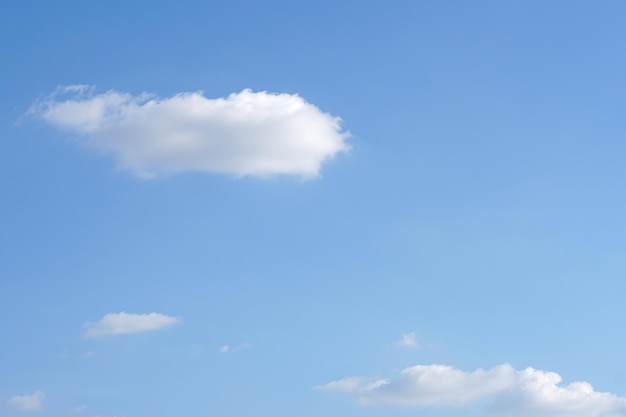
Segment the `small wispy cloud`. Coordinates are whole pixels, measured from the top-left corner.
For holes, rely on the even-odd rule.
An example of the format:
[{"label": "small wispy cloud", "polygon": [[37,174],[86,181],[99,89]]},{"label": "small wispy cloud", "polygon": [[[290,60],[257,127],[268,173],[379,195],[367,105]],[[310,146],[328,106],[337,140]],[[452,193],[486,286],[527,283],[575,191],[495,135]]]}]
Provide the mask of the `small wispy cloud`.
[{"label": "small wispy cloud", "polygon": [[37,391],[36,393],[19,396],[15,396],[10,398],[6,401],[7,405],[15,409],[22,411],[39,411],[44,409],[45,394],[41,391]]},{"label": "small wispy cloud", "polygon": [[155,312],[147,314],[131,314],[123,312],[119,313],[110,313],[105,315],[100,321],[94,322],[88,322],[83,325],[84,329],[83,336],[89,338],[95,338],[114,335],[128,334],[156,330],[175,325],[181,323],[181,319],[176,317],[169,316]]},{"label": "small wispy cloud", "polygon": [[350,377],[339,380],[330,382],[322,385],[318,385],[314,387],[315,390],[326,391],[353,392],[360,390],[364,384],[364,379],[359,377]]},{"label": "small wispy cloud", "polygon": [[239,351],[248,349],[252,347],[252,345],[247,342],[244,342],[240,344],[235,346],[233,346],[226,344],[222,345],[219,350],[222,353],[226,353],[237,352]]},{"label": "small wispy cloud", "polygon": [[200,92],[183,92],[167,98],[160,98],[150,94],[134,95],[114,90],[95,95],[93,87],[81,85],[61,87],[49,97],[37,101],[27,113],[57,127],[68,129],[78,134],[87,146],[115,158],[119,167],[146,179],[186,171],[207,172],[243,176],[291,175],[306,178],[318,177],[323,164],[336,155],[349,150],[346,140],[350,135],[342,130],[340,119],[322,111],[296,94],[277,94],[247,90],[231,94],[224,98],[207,98]]},{"label": "small wispy cloud", "polygon": [[401,339],[395,342],[394,343],[395,346],[407,348],[419,348],[420,346],[416,338],[416,334],[413,332],[409,333],[407,333],[402,335]]},{"label": "small wispy cloud", "polygon": [[318,390],[348,392],[354,394],[360,403],[366,405],[383,405],[407,407],[452,406],[463,406],[481,400],[487,399],[489,404],[488,408],[493,414],[503,417],[611,417],[626,416],[626,398],[612,393],[595,391],[589,382],[574,382],[563,386],[561,376],[556,373],[529,368],[518,371],[508,364],[503,364],[488,370],[479,369],[469,372],[445,365],[418,365],[404,369],[395,377],[388,379],[379,379],[352,377],[313,387]]}]

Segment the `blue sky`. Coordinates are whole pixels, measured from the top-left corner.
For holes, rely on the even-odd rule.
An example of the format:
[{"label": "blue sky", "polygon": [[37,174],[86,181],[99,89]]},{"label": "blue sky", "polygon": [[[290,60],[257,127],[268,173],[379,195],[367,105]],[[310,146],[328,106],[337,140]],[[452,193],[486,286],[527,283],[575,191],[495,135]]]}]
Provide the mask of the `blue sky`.
[{"label": "blue sky", "polygon": [[626,4],[620,1],[328,2],[245,1],[49,2],[35,0],[0,4],[0,335],[0,416],[170,417],[243,416],[613,417],[626,415],[626,337],[623,330],[626,261],[625,178]]}]

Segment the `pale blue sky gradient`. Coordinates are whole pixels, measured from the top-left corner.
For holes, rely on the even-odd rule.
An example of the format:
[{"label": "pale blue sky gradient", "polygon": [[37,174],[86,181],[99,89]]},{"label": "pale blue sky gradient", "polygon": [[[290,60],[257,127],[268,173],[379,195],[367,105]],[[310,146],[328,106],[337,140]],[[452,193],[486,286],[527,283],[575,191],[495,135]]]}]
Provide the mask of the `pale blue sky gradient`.
[{"label": "pale blue sky gradient", "polygon": [[[467,371],[509,363],[517,370],[528,367],[560,373],[565,383],[588,380],[596,390],[626,396],[626,336],[621,326],[626,312],[626,194],[624,190],[626,146],[626,3],[621,1],[327,2],[181,1],[84,2],[10,1],[0,6],[0,364],[0,416],[174,417],[239,416],[305,417],[490,416],[480,402],[458,407],[363,406],[352,394],[316,391],[312,387],[351,376],[389,378],[410,365],[446,364]],[[115,160],[81,145],[76,137],[26,114],[33,103],[63,85],[92,84],[99,93],[110,90],[167,97],[183,92],[201,91],[213,99],[244,90],[296,94],[343,121],[352,150],[323,164],[320,178],[305,181],[287,176],[259,178],[188,172],[145,181],[115,167]],[[122,311],[138,314],[156,312],[181,318],[181,324],[157,331],[93,339],[83,338],[83,324]],[[9,407],[8,398],[44,391],[44,410],[28,412]],[[413,331],[421,348],[404,350],[393,343]],[[221,354],[220,347],[245,344],[248,348]]]}]

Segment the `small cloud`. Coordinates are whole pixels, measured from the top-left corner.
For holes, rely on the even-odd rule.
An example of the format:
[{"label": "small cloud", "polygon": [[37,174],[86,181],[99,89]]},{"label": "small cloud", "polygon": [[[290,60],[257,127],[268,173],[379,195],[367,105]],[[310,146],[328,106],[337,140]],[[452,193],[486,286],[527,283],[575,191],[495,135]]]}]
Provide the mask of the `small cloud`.
[{"label": "small cloud", "polygon": [[518,371],[508,364],[503,364],[488,370],[478,369],[471,372],[463,371],[447,365],[418,365],[404,369],[394,378],[375,380],[357,377],[351,377],[314,387],[318,390],[347,392],[355,395],[360,403],[366,405],[382,405],[406,407],[454,406],[463,406],[485,399],[489,400],[488,410],[501,417],[611,417],[626,416],[626,398],[612,393],[595,391],[589,382],[574,382],[563,386],[561,376],[556,373],[528,368]]},{"label": "small cloud", "polygon": [[55,126],[78,133],[84,144],[104,154],[113,156],[120,168],[130,171],[139,177],[150,178],[182,172],[207,172],[238,176],[254,176],[291,175],[303,178],[318,177],[323,164],[336,155],[350,150],[346,141],[349,135],[341,129],[341,119],[325,113],[296,94],[277,94],[247,90],[231,94],[224,98],[207,98],[200,92],[182,92],[166,99],[147,94],[134,95],[116,91],[94,94],[93,88],[83,85],[59,87],[52,95],[35,103],[27,113]]},{"label": "small cloud", "polygon": [[315,390],[326,391],[353,392],[360,388],[363,384],[364,379],[357,377],[349,377],[337,381],[333,381],[322,385],[318,385],[314,387]]},{"label": "small cloud", "polygon": [[44,409],[43,404],[45,399],[45,395],[42,391],[38,391],[34,393],[29,395],[16,396],[9,398],[6,402],[9,406],[18,410],[23,411],[39,411]]},{"label": "small cloud", "polygon": [[105,315],[100,321],[94,322],[88,322],[83,325],[84,329],[83,336],[89,338],[96,338],[106,336],[128,334],[155,330],[172,326],[181,322],[181,319],[153,312],[148,314],[131,314],[123,312],[119,313],[110,313]]},{"label": "small cloud", "polygon": [[88,351],[82,355],[82,359],[83,358],[87,359],[95,357],[95,353],[92,351]]},{"label": "small cloud", "polygon": [[420,346],[416,339],[416,333],[413,332],[409,333],[403,334],[401,339],[393,343],[396,346],[408,348],[419,348]]},{"label": "small cloud", "polygon": [[227,344],[221,346],[219,350],[222,353],[236,352],[248,349],[252,347],[252,345],[247,342],[244,342],[234,347]]}]

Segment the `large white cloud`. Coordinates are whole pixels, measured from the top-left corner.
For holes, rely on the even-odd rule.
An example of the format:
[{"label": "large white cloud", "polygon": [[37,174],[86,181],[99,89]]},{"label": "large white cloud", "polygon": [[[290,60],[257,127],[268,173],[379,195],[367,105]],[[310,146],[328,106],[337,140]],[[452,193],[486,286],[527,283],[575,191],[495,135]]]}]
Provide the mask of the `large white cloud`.
[{"label": "large white cloud", "polygon": [[159,313],[139,314],[131,314],[123,312],[119,313],[110,313],[105,315],[100,321],[94,322],[88,322],[83,325],[84,329],[83,337],[93,338],[116,335],[135,333],[155,330],[171,326],[181,322],[180,318],[164,315]]},{"label": "large white cloud", "polygon": [[490,400],[489,410],[495,415],[505,417],[611,417],[626,416],[626,398],[610,393],[594,391],[593,387],[587,382],[574,382],[563,386],[559,374],[528,368],[518,371],[506,363],[489,370],[478,369],[472,372],[466,372],[447,365],[419,365],[404,369],[393,379],[373,379],[353,377],[314,387],[319,390],[349,392],[355,394],[362,404],[372,405],[419,406],[459,406],[483,399]]},{"label": "large white cloud", "polygon": [[71,86],[61,88],[49,97],[36,102],[28,112],[53,125],[71,130],[80,135],[85,144],[102,152],[114,156],[119,166],[143,177],[152,177],[184,171],[202,171],[242,176],[294,175],[307,179],[319,175],[322,164],[337,154],[348,150],[347,139],[349,134],[342,131],[340,119],[322,111],[299,96],[291,94],[276,94],[247,90],[231,94],[225,98],[209,99],[199,92],[181,93],[169,98],[160,98],[147,94],[133,95],[116,91],[94,94],[92,88],[85,86]]},{"label": "large white cloud", "polygon": [[25,411],[35,411],[44,410],[44,405],[45,395],[42,391],[37,391],[36,393],[19,396],[10,397],[6,402],[9,406],[18,410]]}]

